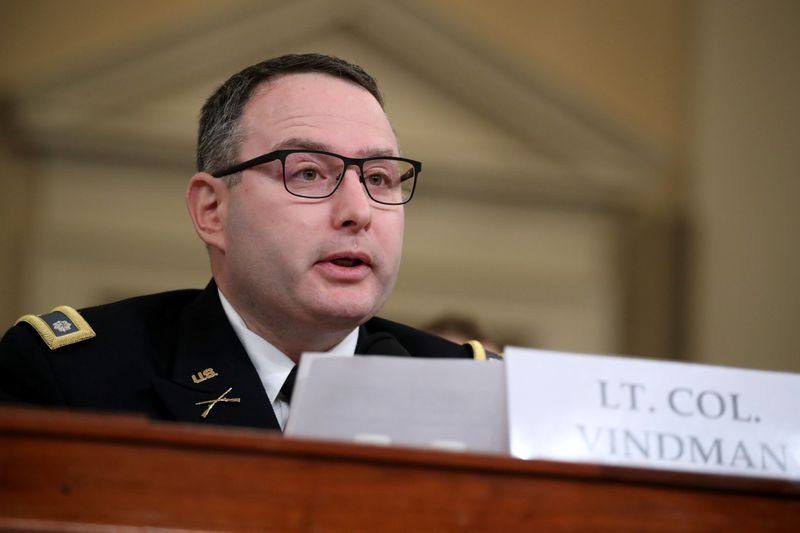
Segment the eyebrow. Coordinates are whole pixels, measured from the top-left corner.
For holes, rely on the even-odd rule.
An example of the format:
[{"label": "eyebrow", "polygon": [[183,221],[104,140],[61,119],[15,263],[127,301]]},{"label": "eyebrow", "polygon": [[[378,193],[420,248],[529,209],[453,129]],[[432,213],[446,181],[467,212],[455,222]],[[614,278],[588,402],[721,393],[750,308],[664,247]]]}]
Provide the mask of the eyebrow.
[{"label": "eyebrow", "polygon": [[[278,143],[273,150],[290,149],[313,150],[329,152],[333,152],[329,145],[307,139],[294,137],[284,140]],[[356,152],[356,157],[378,157],[387,156],[392,157],[396,156],[396,152],[392,149],[388,148],[380,148],[374,147],[362,149]]]}]

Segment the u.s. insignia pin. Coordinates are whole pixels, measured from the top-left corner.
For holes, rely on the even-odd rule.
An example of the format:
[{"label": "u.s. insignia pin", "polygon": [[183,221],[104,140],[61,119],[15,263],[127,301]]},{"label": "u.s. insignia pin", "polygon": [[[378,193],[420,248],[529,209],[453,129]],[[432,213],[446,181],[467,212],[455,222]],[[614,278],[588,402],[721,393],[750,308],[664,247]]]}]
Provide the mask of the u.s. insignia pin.
[{"label": "u.s. insignia pin", "polygon": [[219,375],[219,374],[214,371],[213,368],[208,368],[191,376],[194,383],[198,384],[206,380],[210,379]]}]

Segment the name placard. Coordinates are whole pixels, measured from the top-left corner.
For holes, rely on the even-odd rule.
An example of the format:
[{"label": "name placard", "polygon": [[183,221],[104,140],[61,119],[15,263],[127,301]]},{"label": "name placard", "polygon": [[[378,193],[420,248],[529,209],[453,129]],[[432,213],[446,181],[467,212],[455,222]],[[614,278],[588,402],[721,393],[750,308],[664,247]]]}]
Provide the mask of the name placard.
[{"label": "name placard", "polygon": [[800,375],[784,373],[717,367],[695,364],[573,354],[510,347],[505,350],[511,454],[522,459],[543,459],[762,477],[800,479]]}]

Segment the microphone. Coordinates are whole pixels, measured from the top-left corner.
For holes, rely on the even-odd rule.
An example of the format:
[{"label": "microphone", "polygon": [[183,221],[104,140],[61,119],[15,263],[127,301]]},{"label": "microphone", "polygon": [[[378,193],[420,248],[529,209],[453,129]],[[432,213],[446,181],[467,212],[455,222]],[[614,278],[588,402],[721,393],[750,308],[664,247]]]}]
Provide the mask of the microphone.
[{"label": "microphone", "polygon": [[365,338],[356,352],[362,354],[382,355],[397,356],[410,356],[410,353],[391,335],[385,332],[377,332]]}]

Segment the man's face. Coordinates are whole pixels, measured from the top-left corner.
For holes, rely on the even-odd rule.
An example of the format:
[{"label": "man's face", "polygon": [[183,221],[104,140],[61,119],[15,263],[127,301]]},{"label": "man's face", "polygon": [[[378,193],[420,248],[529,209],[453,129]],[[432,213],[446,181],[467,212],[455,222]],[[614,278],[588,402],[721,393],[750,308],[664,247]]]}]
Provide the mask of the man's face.
[{"label": "man's face", "polygon": [[[399,270],[404,226],[404,207],[377,204],[368,198],[354,167],[349,168],[334,196],[322,199],[307,199],[293,196],[284,189],[280,161],[275,161],[243,171],[241,182],[230,189],[224,217],[224,266],[220,285],[241,309],[251,329],[289,327],[285,329],[352,328],[372,317],[385,302],[394,285]],[[245,108],[241,122],[243,141],[238,160],[243,161],[279,149],[320,149],[352,157],[367,157],[373,155],[399,155],[396,138],[385,114],[373,96],[360,86],[324,74],[295,74],[273,80],[256,90]]]}]

